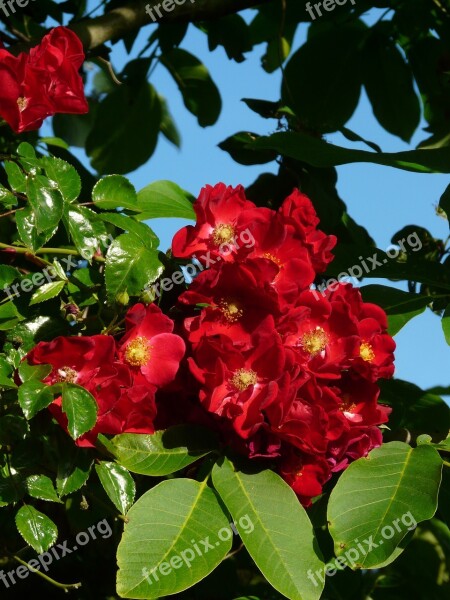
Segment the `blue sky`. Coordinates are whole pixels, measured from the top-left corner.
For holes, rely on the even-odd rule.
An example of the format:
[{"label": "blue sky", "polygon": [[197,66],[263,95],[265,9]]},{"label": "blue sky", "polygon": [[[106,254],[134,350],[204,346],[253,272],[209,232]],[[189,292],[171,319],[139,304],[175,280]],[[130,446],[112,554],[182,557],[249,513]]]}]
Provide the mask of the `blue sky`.
[{"label": "blue sky", "polygon": [[[161,137],[155,154],[150,162],[128,176],[138,190],[154,180],[170,179],[196,196],[203,185],[220,181],[233,185],[249,185],[263,171],[276,171],[276,164],[247,167],[235,163],[228,154],[218,148],[217,144],[237,131],[244,130],[265,134],[273,133],[276,121],[266,121],[248,109],[241,99],[247,97],[278,101],[280,86],[280,73],[266,74],[260,66],[260,60],[265,48],[260,46],[241,64],[229,61],[222,47],[211,54],[208,49],[206,36],[191,25],[182,46],[201,59],[209,69],[223,97],[223,111],[217,124],[204,130],[199,127],[195,118],[185,108],[176,85],[163,66],[157,66],[150,81],[167,100],[183,139],[181,151],[177,149]],[[435,207],[449,182],[448,176],[412,173],[369,164],[353,164],[338,167],[338,191],[347,204],[352,217],[366,227],[381,249],[388,248],[392,234],[408,224],[417,224],[428,229],[436,237],[445,239],[448,234],[448,222],[436,215]],[[428,311],[407,324],[397,335],[396,377],[411,381],[424,388],[450,384],[448,376],[450,359],[450,352],[443,336],[439,319]],[[384,151],[398,151],[408,149],[408,145],[387,133],[377,123],[364,93],[356,112],[347,126],[362,136],[379,144]],[[148,222],[159,236],[164,248],[169,246],[173,234],[185,222],[167,219]],[[123,43],[114,45],[111,61],[118,72],[128,59],[123,49]],[[140,49],[150,34],[152,27],[146,27],[139,35],[135,48]],[[327,140],[347,146],[352,145],[338,134],[329,136]],[[294,48],[305,40],[306,26],[302,25],[299,29]],[[428,135],[420,131],[412,141],[411,148]],[[373,10],[366,16],[368,24],[378,17],[379,11]],[[250,19],[255,12],[246,10],[245,17]]]}]

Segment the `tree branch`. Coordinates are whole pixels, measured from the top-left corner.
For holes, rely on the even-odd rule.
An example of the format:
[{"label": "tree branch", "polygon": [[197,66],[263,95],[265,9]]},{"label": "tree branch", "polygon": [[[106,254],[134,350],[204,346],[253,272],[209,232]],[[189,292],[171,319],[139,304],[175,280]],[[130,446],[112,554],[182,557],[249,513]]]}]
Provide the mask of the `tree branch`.
[{"label": "tree branch", "polygon": [[163,18],[159,19],[156,10],[154,14],[159,22],[165,23],[202,21],[213,20],[259,5],[264,4],[264,0],[194,0],[187,0],[181,5],[173,4],[174,8],[170,13],[163,10],[161,0],[135,0],[121,7],[114,9],[103,15],[95,18],[83,20],[69,26],[81,39],[86,50],[91,50],[111,40],[116,40],[133,31],[153,22],[150,16],[146,11],[146,6],[153,8],[159,5]]}]

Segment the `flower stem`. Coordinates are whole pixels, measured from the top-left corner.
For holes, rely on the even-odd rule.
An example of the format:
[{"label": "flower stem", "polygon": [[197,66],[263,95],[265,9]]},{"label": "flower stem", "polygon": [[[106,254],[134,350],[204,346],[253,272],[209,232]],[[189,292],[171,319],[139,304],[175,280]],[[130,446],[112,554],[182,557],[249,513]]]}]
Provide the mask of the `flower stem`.
[{"label": "flower stem", "polygon": [[76,583],[72,584],[66,584],[58,582],[47,575],[36,569],[32,567],[25,561],[16,555],[11,555],[13,559],[29,569],[32,572],[36,574],[54,586],[67,592],[71,590],[79,589],[82,585],[81,582]]}]

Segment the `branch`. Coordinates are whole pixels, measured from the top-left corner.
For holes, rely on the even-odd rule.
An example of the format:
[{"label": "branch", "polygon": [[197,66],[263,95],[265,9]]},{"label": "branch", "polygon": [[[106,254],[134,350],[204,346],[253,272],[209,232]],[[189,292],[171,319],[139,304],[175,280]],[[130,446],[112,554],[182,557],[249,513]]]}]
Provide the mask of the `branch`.
[{"label": "branch", "polygon": [[[264,0],[194,0],[186,0],[184,4],[179,5],[172,3],[173,8],[171,12],[164,11],[161,0],[135,0],[121,7],[117,8],[99,17],[83,20],[69,26],[81,39],[86,50],[91,50],[111,40],[118,40],[127,34],[153,22],[150,16],[146,11],[146,6],[153,8],[159,5],[163,18],[158,21],[164,23],[207,21],[218,19],[224,16],[238,12],[245,9],[264,4]],[[154,12],[156,18],[158,13]]]}]

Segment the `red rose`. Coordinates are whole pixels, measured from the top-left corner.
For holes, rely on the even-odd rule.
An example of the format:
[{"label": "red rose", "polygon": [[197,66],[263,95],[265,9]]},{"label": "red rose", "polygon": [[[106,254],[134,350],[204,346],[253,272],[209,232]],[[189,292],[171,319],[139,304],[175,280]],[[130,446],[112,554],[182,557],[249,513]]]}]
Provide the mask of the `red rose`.
[{"label": "red rose", "polygon": [[283,454],[283,459],[279,467],[280,474],[296,493],[304,507],[310,506],[312,498],[321,494],[323,485],[331,478],[331,470],[329,465],[325,459],[299,453],[294,450],[290,450],[285,448]]},{"label": "red rose", "polygon": [[95,335],[87,337],[58,337],[50,342],[41,342],[29,352],[26,358],[30,365],[47,364],[52,365],[52,371],[44,381],[51,385],[58,382],[65,381],[85,386],[103,365],[111,365],[115,359],[115,342],[113,336]]},{"label": "red rose", "polygon": [[128,311],[126,318],[126,335],[121,339],[118,349],[119,358],[124,363],[135,373],[140,373],[151,384],[157,387],[161,387],[173,381],[179,368],[180,362],[185,352],[185,344],[179,336],[172,333],[174,325],[173,321],[168,317],[154,304],[146,306],[142,304],[137,304]]},{"label": "red rose", "polygon": [[4,49],[0,49],[0,114],[17,133],[38,129],[45,118],[58,112],[71,113],[88,113],[88,105],[85,98],[82,80],[78,72],[84,60],[84,54],[81,42],[74,32],[65,27],[57,27],[44,37],[39,45],[31,49],[29,53],[21,53],[17,58]]},{"label": "red rose", "polygon": [[179,299],[182,304],[195,306],[196,304],[207,305],[198,316],[185,319],[184,324],[187,331],[189,341],[193,344],[197,344],[203,336],[223,334],[233,339],[233,343],[244,348],[249,348],[251,344],[251,335],[269,315],[276,316],[280,314],[277,293],[270,283],[279,269],[271,262],[264,260],[236,264],[228,263],[201,272],[191,284],[189,290],[183,293]]},{"label": "red rose", "polygon": [[194,209],[196,213],[196,225],[183,228],[175,234],[172,243],[172,251],[174,256],[181,258],[195,256],[202,264],[213,264],[218,259],[232,262],[237,255],[245,255],[253,242],[247,231],[248,223],[259,218],[266,209],[257,209],[253,203],[246,199],[243,186],[239,186],[235,188],[220,183],[215,186],[208,186],[204,187],[194,205]]},{"label": "red rose", "polygon": [[249,350],[243,351],[234,346],[232,339],[222,335],[202,338],[195,350],[192,357],[188,359],[191,371],[200,384],[199,399],[206,410],[231,421],[236,432],[240,437],[247,439],[256,433],[265,423],[264,410],[272,403],[282,402],[282,396],[289,378],[288,374],[284,373],[285,357],[281,342],[275,332],[272,321],[271,327],[266,322],[263,330],[254,334],[252,346]]},{"label": "red rose", "polygon": [[81,41],[74,32],[65,27],[55,27],[42,40],[40,44],[30,50],[28,65],[29,69],[39,73],[46,94],[49,98],[55,113],[59,112],[66,113],[87,113],[89,108],[84,95],[84,88],[79,72],[85,58],[83,47]]},{"label": "red rose", "polygon": [[308,197],[297,190],[294,190],[291,195],[286,198],[279,210],[285,224],[293,230],[295,236],[303,242],[308,251],[313,266],[317,273],[325,272],[327,265],[334,259],[331,251],[336,244],[337,238],[332,235],[327,235],[323,232],[316,229],[319,222],[316,212],[311,201]]},{"label": "red rose", "polygon": [[377,305],[363,302],[360,291],[356,289],[350,284],[340,284],[336,291],[326,293],[331,303],[341,303],[350,308],[350,313],[357,323],[358,333],[360,339],[358,356],[353,359],[352,368],[367,379],[374,382],[380,378],[391,378],[394,372],[394,353],[396,346],[395,342],[387,332],[387,320],[386,313]]},{"label": "red rose", "polygon": [[[51,342],[40,342],[26,357],[30,365],[50,364],[53,369],[43,382],[50,384],[61,382],[70,382],[84,387],[95,397],[98,407],[97,421],[93,429],[75,441],[78,446],[93,447],[98,434],[143,433],[154,433],[153,421],[156,415],[155,390],[141,375],[132,373],[126,365],[115,362],[115,340],[110,336],[97,335],[89,337],[59,337]],[[50,406],[49,410],[63,428],[67,431],[67,418],[62,409],[62,400],[59,396]]]},{"label": "red rose", "polygon": [[22,53],[17,58],[6,50],[0,49],[0,116],[7,121],[11,128],[18,133],[39,128],[46,117],[52,114],[52,107],[47,95],[36,93],[41,84],[38,73],[27,70],[28,55]]}]

